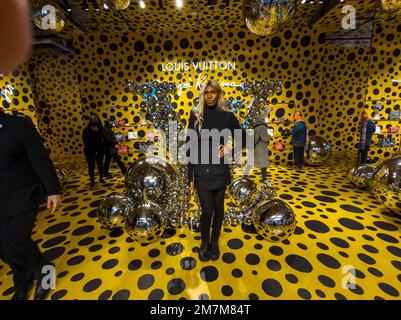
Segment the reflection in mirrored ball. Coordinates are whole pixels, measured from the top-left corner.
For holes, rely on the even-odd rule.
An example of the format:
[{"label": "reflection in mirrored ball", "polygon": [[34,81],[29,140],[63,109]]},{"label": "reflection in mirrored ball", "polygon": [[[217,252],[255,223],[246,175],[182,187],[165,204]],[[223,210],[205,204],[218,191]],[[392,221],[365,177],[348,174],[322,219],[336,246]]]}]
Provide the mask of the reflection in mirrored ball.
[{"label": "reflection in mirrored ball", "polygon": [[381,203],[387,208],[397,214],[401,214],[401,157],[397,157],[392,159],[385,161],[377,167],[376,172],[372,179],[371,184],[371,190],[377,200]]},{"label": "reflection in mirrored ball", "polygon": [[160,238],[164,231],[166,226],[166,214],[162,208],[158,204],[148,201],[131,209],[129,213],[126,221],[125,230],[133,240],[143,243],[149,243],[154,241]]},{"label": "reflection in mirrored ball", "polygon": [[232,182],[229,188],[231,198],[235,205],[239,207],[245,206],[251,204],[255,200],[257,193],[256,183],[245,177],[241,177]]},{"label": "reflection in mirrored ball", "polygon": [[376,169],[368,165],[359,165],[350,169],[348,172],[348,178],[352,184],[361,189],[365,189],[369,188],[371,182],[374,175],[376,171]]},{"label": "reflection in mirrored ball", "polygon": [[305,157],[305,163],[311,166],[318,166],[322,165],[327,162],[331,154],[331,145],[322,137],[318,136],[314,136],[309,139],[308,147],[307,145],[304,152],[306,152]]},{"label": "reflection in mirrored ball", "polygon": [[294,232],[296,225],[296,219],[293,210],[284,201],[277,199],[260,202],[253,211],[253,223],[258,233],[264,238],[271,241],[281,241],[287,239]]},{"label": "reflection in mirrored ball", "polygon": [[126,218],[131,209],[135,205],[131,198],[124,194],[120,193],[112,193],[106,197],[100,202],[97,213],[98,215],[99,221],[102,225],[104,227],[108,229],[122,228],[124,227]]}]

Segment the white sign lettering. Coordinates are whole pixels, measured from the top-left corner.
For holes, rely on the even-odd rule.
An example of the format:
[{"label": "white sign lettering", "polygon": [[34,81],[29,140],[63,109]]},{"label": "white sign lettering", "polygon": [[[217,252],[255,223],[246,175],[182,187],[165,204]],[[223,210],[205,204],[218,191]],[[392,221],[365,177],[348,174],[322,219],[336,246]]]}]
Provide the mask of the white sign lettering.
[{"label": "white sign lettering", "polygon": [[214,70],[232,70],[236,69],[236,61],[200,61],[194,62],[184,61],[186,62],[162,63],[160,66],[162,71],[172,72],[173,71],[188,71],[192,69],[197,71]]},{"label": "white sign lettering", "polygon": [[[199,90],[201,89],[204,82],[208,78],[208,74],[204,74],[200,73],[195,80],[194,82],[191,77],[188,77],[189,82],[182,83],[177,85],[177,95],[180,96],[184,90],[193,87],[195,82],[195,87],[198,91]],[[223,87],[238,87],[242,84],[238,84],[234,82],[222,82],[219,84]]]}]

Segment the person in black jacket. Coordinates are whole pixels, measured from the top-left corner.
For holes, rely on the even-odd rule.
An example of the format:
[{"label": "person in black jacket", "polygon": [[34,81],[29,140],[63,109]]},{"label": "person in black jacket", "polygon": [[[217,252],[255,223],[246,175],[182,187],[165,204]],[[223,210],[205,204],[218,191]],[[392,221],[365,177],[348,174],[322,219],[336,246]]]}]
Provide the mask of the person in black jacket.
[{"label": "person in black jacket", "polygon": [[21,115],[15,116],[6,114],[0,110],[0,236],[0,258],[12,268],[15,291],[12,299],[26,299],[35,279],[37,280],[35,299],[42,299],[48,294],[49,289],[43,287],[41,279],[45,276],[42,272],[42,267],[48,264],[33,241],[31,235],[40,203],[44,200],[44,196],[47,195],[47,206],[54,213],[61,203],[61,190],[56,172],[41,139],[32,122]]},{"label": "person in black jacket", "polygon": [[92,114],[89,120],[89,124],[84,128],[83,133],[84,154],[88,165],[88,169],[90,180],[90,186],[92,189],[95,185],[95,162],[97,165],[100,179],[100,183],[106,183],[103,179],[103,172],[104,150],[104,129],[99,118],[96,114]]},{"label": "person in black jacket", "polygon": [[302,118],[301,112],[297,111],[294,115],[295,124],[293,129],[291,130],[293,150],[294,165],[294,169],[298,170],[303,168],[305,164],[304,162],[304,158],[305,146],[307,145],[308,135],[308,130],[307,126],[305,122]]},{"label": "person in black jacket", "polygon": [[[228,130],[231,136],[235,138],[234,133],[235,129],[241,130],[242,147],[246,142],[245,135],[245,130],[241,129],[238,119],[235,116],[226,106],[223,92],[219,84],[214,80],[209,80],[203,85],[199,99],[199,104],[196,110],[190,113],[187,135],[187,140],[190,159],[188,165],[188,176],[189,186],[192,193],[196,190],[198,194],[202,211],[200,220],[201,236],[202,240],[199,252],[199,257],[200,261],[217,260],[220,255],[218,243],[221,228],[224,215],[224,203],[226,187],[231,183],[231,177],[229,165],[225,159],[228,154],[228,150],[225,146],[226,142],[221,134],[224,129]],[[213,134],[212,129],[217,129],[219,134]],[[212,232],[210,238],[210,230],[211,224],[213,225]]]},{"label": "person in black jacket", "polygon": [[374,122],[370,119],[369,120],[368,113],[364,110],[363,109],[361,116],[362,117],[361,122],[360,131],[359,154],[359,163],[362,164],[366,164],[367,162],[368,153],[370,149],[370,148],[372,137],[376,129],[376,126]]},{"label": "person in black jacket", "polygon": [[116,149],[116,146],[118,143],[113,131],[112,130],[112,124],[108,119],[105,123],[104,135],[105,143],[105,152],[104,173],[104,177],[109,178],[111,177],[109,170],[111,159],[114,159],[115,161],[118,165],[123,175],[125,175],[127,170],[119,155]]}]

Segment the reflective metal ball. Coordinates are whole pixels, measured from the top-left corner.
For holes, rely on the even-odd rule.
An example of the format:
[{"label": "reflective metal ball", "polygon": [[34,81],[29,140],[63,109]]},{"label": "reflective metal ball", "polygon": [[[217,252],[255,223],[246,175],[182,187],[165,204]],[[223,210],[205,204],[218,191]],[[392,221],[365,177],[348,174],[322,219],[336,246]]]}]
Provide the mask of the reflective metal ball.
[{"label": "reflective metal ball", "polygon": [[305,150],[306,153],[305,158],[305,163],[311,166],[319,166],[324,164],[329,158],[331,154],[331,145],[322,137],[318,136],[314,136],[309,139],[309,142]]},{"label": "reflective metal ball", "polygon": [[257,195],[257,188],[255,183],[249,179],[245,177],[241,177],[233,181],[229,187],[229,192],[232,199],[235,205],[239,207],[246,206],[252,203],[255,199]]},{"label": "reflective metal ball", "polygon": [[125,226],[125,230],[133,240],[143,243],[149,243],[159,239],[162,235],[165,229],[166,225],[166,221],[165,217],[167,216],[162,207],[155,203],[148,201],[137,206],[132,208],[128,214]]},{"label": "reflective metal ball", "polygon": [[401,214],[401,157],[397,157],[392,159],[385,161],[377,167],[376,172],[372,179],[371,186],[371,190],[377,200],[381,203],[387,208],[397,214]]},{"label": "reflective metal ball", "polygon": [[98,218],[103,227],[109,229],[122,228],[124,227],[126,218],[131,209],[135,205],[131,198],[124,194],[118,193],[112,193],[103,199],[100,203],[97,212]]},{"label": "reflective metal ball", "polygon": [[293,210],[284,201],[277,199],[266,200],[259,203],[253,211],[253,223],[258,233],[264,238],[271,241],[281,241],[287,239],[294,231],[297,223],[295,217]]},{"label": "reflective metal ball", "polygon": [[347,175],[350,182],[357,187],[361,189],[365,189],[369,188],[371,182],[374,175],[376,171],[376,169],[368,165],[359,165],[353,168],[352,168],[348,171],[348,175]]}]

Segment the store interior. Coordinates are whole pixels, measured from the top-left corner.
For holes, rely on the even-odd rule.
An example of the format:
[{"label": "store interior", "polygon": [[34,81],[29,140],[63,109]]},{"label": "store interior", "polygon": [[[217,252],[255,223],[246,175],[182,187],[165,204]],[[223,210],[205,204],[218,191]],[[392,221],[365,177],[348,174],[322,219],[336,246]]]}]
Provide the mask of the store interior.
[{"label": "store interior", "polygon": [[[401,82],[401,2],[393,1],[398,10],[387,12],[379,0],[349,0],[299,1],[295,12],[282,28],[273,34],[261,36],[250,31],[244,20],[244,0],[183,0],[182,8],[178,8],[175,0],[151,1],[130,1],[128,8],[121,10],[105,5],[102,0],[39,0],[40,8],[47,4],[55,6],[64,24],[61,30],[42,30],[34,21],[36,12],[32,1],[34,45],[29,59],[13,71],[0,77],[0,107],[7,113],[18,113],[29,117],[35,124],[63,181],[63,205],[52,215],[42,205],[32,237],[42,252],[54,262],[57,272],[57,284],[48,299],[178,300],[276,299],[349,300],[399,299],[401,291],[401,182],[391,186],[391,201],[381,186],[369,184],[376,178],[356,175],[361,114],[364,109],[376,125],[368,158],[369,168],[377,169],[400,156],[401,140],[400,124]],[[164,225],[161,233],[148,242],[138,241],[123,229],[108,229],[99,220],[99,207],[110,194],[126,192],[126,179],[113,161],[110,168],[111,177],[91,189],[83,149],[82,133],[91,114],[97,114],[101,120],[115,122],[114,133],[124,135],[126,148],[119,155],[128,169],[146,156],[147,148],[155,129],[154,118],[143,112],[149,105],[150,94],[133,90],[135,84],[145,85],[157,81],[175,84],[177,89],[155,107],[162,108],[163,101],[168,101],[183,127],[187,127],[190,111],[195,107],[201,83],[212,78],[223,84],[226,99],[242,124],[254,96],[243,91],[243,82],[280,81],[280,89],[262,97],[262,104],[270,109],[268,125],[270,130],[268,178],[277,199],[285,203],[296,219],[290,235],[284,239],[268,239],[252,226],[233,220],[225,222],[220,239],[221,257],[216,261],[201,262],[198,257],[200,234],[194,219]],[[293,170],[293,152],[290,140],[282,131],[293,128],[295,111],[300,111],[309,128],[309,137],[320,137],[316,147],[318,159],[300,170]],[[0,260],[0,299],[9,300],[13,292],[12,273]],[[200,212],[197,199],[192,195],[181,211],[191,218]],[[266,187],[261,184],[259,169],[254,167],[249,177],[257,193]],[[227,192],[225,208],[237,208],[240,201]],[[174,202],[176,193],[167,187],[160,199]],[[232,166],[233,181],[241,178],[240,166]],[[390,171],[401,176],[401,169],[388,166]],[[379,103],[384,107],[376,115],[373,107]]]}]

